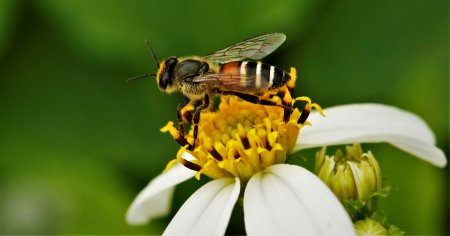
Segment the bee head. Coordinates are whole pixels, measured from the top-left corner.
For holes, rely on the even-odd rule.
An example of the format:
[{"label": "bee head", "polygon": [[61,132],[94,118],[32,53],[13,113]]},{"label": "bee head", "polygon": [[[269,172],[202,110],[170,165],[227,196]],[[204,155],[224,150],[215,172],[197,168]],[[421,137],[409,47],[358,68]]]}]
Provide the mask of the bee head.
[{"label": "bee head", "polygon": [[171,57],[161,62],[158,67],[158,71],[156,77],[159,89],[164,92],[169,93],[173,92],[176,90],[176,86],[174,83],[175,78],[174,75],[175,75],[174,71],[178,61],[175,57]]}]

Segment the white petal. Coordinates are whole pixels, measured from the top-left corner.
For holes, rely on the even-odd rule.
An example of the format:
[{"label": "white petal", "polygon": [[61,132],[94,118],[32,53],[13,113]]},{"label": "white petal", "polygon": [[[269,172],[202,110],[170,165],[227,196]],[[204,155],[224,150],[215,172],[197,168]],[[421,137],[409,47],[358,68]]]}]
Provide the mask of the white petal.
[{"label": "white petal", "polygon": [[307,121],[311,122],[312,126],[305,126],[300,133],[295,150],[332,145],[337,145],[357,143],[366,143],[387,142],[428,162],[441,167],[445,166],[447,162],[445,155],[442,150],[435,146],[435,139],[433,133],[423,120],[417,116],[409,112],[404,111],[394,107],[378,104],[354,104],[332,107],[324,110],[327,117],[323,117],[316,113],[312,113]]},{"label": "white petal", "polygon": [[238,178],[224,178],[211,181],[203,186],[192,195],[183,205],[172,220],[166,229],[163,235],[224,235],[229,220],[234,206],[238,198],[240,190],[240,182]]},{"label": "white petal", "polygon": [[171,204],[174,188],[174,186],[191,178],[195,175],[196,172],[189,169],[178,163],[176,163],[166,172],[161,174],[152,180],[137,196],[127,211],[126,217],[127,223],[135,225],[144,224],[155,218],[162,217],[166,215],[170,212]]},{"label": "white petal", "polygon": [[302,167],[285,164],[272,165],[264,171],[259,172],[252,177],[246,187],[244,197],[244,203],[245,223],[247,234],[252,235],[355,235],[353,225],[349,217],[340,202],[331,191],[319,178]]}]

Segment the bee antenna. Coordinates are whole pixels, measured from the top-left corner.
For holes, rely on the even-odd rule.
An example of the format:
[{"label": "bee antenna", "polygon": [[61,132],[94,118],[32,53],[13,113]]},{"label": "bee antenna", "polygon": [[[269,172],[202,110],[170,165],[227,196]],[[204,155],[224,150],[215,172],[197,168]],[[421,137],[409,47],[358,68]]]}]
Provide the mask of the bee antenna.
[{"label": "bee antenna", "polygon": [[145,42],[146,46],[149,51],[150,52],[151,52],[154,59],[156,63],[157,68],[159,69],[159,60],[158,60],[154,51],[150,45],[151,44],[147,41],[149,40],[145,40]]},{"label": "bee antenna", "polygon": [[134,80],[146,78],[147,77],[156,76],[156,74],[147,74],[139,76],[138,76],[127,79],[126,82],[129,82]]}]

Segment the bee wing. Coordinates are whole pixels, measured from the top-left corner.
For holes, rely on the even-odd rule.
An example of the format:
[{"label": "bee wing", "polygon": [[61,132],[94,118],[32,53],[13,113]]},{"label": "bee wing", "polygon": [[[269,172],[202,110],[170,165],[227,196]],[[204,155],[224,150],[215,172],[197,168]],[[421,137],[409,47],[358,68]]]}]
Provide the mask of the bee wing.
[{"label": "bee wing", "polygon": [[285,41],[286,37],[283,33],[270,33],[245,40],[211,54],[203,57],[206,59],[218,62],[223,63],[234,61],[238,61],[248,59],[258,60],[263,58],[271,53],[275,50]]},{"label": "bee wing", "polygon": [[256,78],[255,76],[243,76],[236,74],[205,74],[200,76],[193,78],[193,83],[202,83],[211,85],[216,88],[223,90],[236,91],[247,92],[252,91],[256,92],[260,89],[254,86]]}]

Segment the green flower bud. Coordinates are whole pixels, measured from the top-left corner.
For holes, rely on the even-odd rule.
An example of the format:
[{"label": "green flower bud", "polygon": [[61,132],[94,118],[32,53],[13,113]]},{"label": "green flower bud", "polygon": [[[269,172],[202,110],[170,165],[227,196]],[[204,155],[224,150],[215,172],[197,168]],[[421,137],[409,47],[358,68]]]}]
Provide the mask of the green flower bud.
[{"label": "green flower bud", "polygon": [[403,231],[396,226],[395,225],[391,225],[387,226],[372,218],[365,218],[354,223],[355,230],[357,235],[360,236],[380,235],[397,236],[402,236],[406,233]]},{"label": "green flower bud", "polygon": [[346,146],[346,155],[340,150],[336,151],[335,155],[331,156],[326,155],[326,147],[322,148],[319,152],[316,153],[316,161],[315,172],[330,188],[341,201],[350,200],[359,200],[366,203],[369,201],[373,194],[381,190],[381,177],[380,168],[372,152],[363,153],[360,144],[355,144],[352,146]]}]

